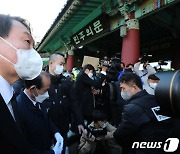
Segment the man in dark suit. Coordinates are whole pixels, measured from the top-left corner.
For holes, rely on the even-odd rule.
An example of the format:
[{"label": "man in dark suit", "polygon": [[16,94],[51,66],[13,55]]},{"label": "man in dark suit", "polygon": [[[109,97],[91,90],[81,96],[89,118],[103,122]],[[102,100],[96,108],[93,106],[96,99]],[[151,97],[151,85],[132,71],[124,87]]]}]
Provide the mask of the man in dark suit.
[{"label": "man in dark suit", "polygon": [[102,66],[102,70],[98,78],[99,79],[94,80],[92,79],[94,71],[95,71],[94,67],[90,64],[88,64],[84,66],[82,71],[78,74],[75,84],[75,91],[79,99],[80,105],[80,106],[84,119],[90,122],[92,121],[91,116],[92,112],[95,107],[95,104],[93,95],[92,91],[92,87],[97,88],[101,88],[102,86],[103,81],[106,79],[106,72],[107,68],[106,66]]},{"label": "man in dark suit", "polygon": [[[50,75],[43,71],[39,76],[32,80],[25,80],[25,90],[21,91],[20,95],[17,98],[17,103],[19,114],[21,118],[22,131],[24,133],[29,145],[30,145],[32,149],[36,149],[40,151],[44,151],[48,153],[49,154],[60,154],[62,150],[63,144],[63,139],[59,132],[57,128],[48,116],[47,111],[43,109],[41,104],[42,104],[45,99],[49,97],[48,92],[49,91],[47,91],[50,86]],[[51,149],[52,145],[54,145],[55,146]]]},{"label": "man in dark suit", "polygon": [[[25,79],[32,79],[36,77],[40,74],[42,67],[42,60],[39,54],[33,49],[34,41],[31,35],[31,31],[29,26],[25,20],[19,17],[14,17],[0,14],[0,120],[0,150],[7,154],[25,154],[31,152],[18,126],[18,119],[14,109],[11,103],[14,102],[10,99],[13,97],[13,91],[12,84],[20,78]],[[35,70],[35,66],[37,66]]]}]

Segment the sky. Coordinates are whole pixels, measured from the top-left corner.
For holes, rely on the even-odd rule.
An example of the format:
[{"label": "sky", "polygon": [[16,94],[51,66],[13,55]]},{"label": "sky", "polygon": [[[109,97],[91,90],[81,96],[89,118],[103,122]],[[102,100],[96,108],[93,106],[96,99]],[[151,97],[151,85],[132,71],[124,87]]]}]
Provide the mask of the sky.
[{"label": "sky", "polygon": [[43,37],[51,26],[58,15],[58,14],[64,7],[64,6],[67,2],[67,0],[28,0],[30,1],[24,0],[1,0],[0,5],[0,14],[8,14],[14,16],[19,16],[23,18],[24,18],[30,22],[32,30],[32,34],[35,40],[35,42],[40,42]]}]

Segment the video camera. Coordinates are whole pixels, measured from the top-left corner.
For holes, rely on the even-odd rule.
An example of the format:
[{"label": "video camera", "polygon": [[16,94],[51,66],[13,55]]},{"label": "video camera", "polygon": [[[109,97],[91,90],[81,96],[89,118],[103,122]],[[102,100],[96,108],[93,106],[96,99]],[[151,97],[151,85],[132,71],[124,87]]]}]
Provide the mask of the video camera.
[{"label": "video camera", "polygon": [[161,114],[169,116],[174,117],[180,118],[180,70],[176,70],[178,71],[174,71],[160,72],[156,73],[156,75],[160,80],[155,90],[155,96],[159,105],[161,109]]},{"label": "video camera", "polygon": [[142,65],[143,64],[144,64],[148,62],[149,61],[148,57],[142,57],[140,61]]},{"label": "video camera", "polygon": [[99,62],[100,66],[103,66],[110,67],[111,65],[109,60],[100,60]]},{"label": "video camera", "polygon": [[[107,132],[106,128],[100,128],[102,127],[98,128],[93,127],[95,126],[89,125],[87,126],[85,126],[85,130],[86,128],[89,135],[90,133],[96,137],[100,136],[104,136],[108,133]],[[92,119],[94,123],[94,124],[99,121],[103,121],[102,122],[106,121],[107,117],[106,118],[106,114],[105,112],[101,110],[95,109],[92,113]]]},{"label": "video camera", "polygon": [[[106,128],[96,128],[91,126],[87,126],[89,127],[86,127],[88,134],[91,134],[96,137],[103,136],[107,135],[107,131]],[[87,134],[87,136],[88,136],[88,135]]]}]

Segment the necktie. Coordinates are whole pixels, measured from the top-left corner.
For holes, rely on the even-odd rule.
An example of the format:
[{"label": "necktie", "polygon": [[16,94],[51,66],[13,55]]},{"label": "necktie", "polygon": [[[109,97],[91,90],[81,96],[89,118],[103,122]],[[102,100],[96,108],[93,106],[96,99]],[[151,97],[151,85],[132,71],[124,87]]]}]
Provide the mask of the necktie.
[{"label": "necktie", "polygon": [[14,114],[15,120],[16,120],[16,124],[19,130],[21,131],[20,117],[18,113],[18,108],[16,100],[16,95],[13,95],[13,96],[10,101],[11,103]]},{"label": "necktie", "polygon": [[18,110],[17,107],[16,96],[14,94],[10,101],[10,103],[12,107],[13,113],[15,120],[15,122],[17,118],[17,114]]},{"label": "necktie", "polygon": [[37,101],[35,105],[37,109],[41,109],[39,101],[38,103]]}]

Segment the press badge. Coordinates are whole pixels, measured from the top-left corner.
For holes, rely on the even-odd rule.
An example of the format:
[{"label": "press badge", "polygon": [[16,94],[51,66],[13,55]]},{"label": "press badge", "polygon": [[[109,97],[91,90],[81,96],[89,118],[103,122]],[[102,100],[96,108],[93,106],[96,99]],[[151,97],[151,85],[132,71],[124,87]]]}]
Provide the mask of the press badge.
[{"label": "press badge", "polygon": [[158,107],[154,107],[150,109],[154,112],[153,113],[158,121],[163,121],[168,119],[172,117],[170,117],[158,114],[159,109],[160,111],[160,106],[156,106]]}]

